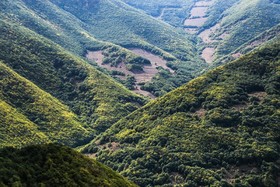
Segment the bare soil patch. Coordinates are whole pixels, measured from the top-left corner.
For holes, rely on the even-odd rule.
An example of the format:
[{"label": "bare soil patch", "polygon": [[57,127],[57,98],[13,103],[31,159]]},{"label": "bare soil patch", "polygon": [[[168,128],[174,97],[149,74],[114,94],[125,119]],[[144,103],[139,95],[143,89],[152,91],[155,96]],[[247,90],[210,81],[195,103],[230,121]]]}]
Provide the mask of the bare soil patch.
[{"label": "bare soil patch", "polygon": [[201,56],[206,62],[210,64],[211,63],[213,62],[214,58],[215,48],[208,47],[206,48],[202,51],[202,55]]},{"label": "bare soil patch", "polygon": [[208,9],[208,7],[198,7],[194,6],[196,7],[192,8],[191,13],[191,17],[204,17],[205,16]]},{"label": "bare soil patch", "polygon": [[[174,73],[174,71],[166,65],[167,63],[167,61],[162,58],[151,53],[147,51],[140,49],[132,48],[134,49],[130,49],[133,53],[147,59],[151,61],[151,67],[155,69],[158,67],[161,67],[165,69],[171,71],[169,72]],[[144,68],[148,67],[150,66],[146,66]]]},{"label": "bare soil patch", "polygon": [[231,55],[233,56],[231,57],[235,58],[235,59],[240,57],[241,56],[243,55],[240,53],[236,53]]},{"label": "bare soil patch", "polygon": [[193,19],[186,19],[184,23],[185,26],[194,26],[199,27],[204,26],[202,25],[206,22],[207,18],[197,18]]},{"label": "bare soil patch", "polygon": [[255,92],[247,94],[251,97],[255,97],[259,99],[261,101],[263,101],[267,95],[267,93],[266,92],[258,91],[260,92]]},{"label": "bare soil patch", "polygon": [[[170,71],[172,73],[176,73],[166,65],[167,61],[166,61],[162,58],[144,50],[140,49],[137,49],[133,48],[135,49],[130,49],[132,52],[151,61],[151,65],[147,65],[143,66],[143,72],[132,72],[128,70],[127,69],[125,64],[124,63],[120,63],[117,67],[112,66],[109,64],[103,64],[103,60],[104,56],[103,57],[102,51],[88,51],[88,52],[86,56],[89,60],[92,60],[96,62],[99,66],[104,68],[110,71],[114,70],[117,71],[124,73],[126,76],[130,75],[135,77],[136,81],[136,87],[134,91],[133,89],[134,92],[151,98],[156,98],[151,93],[146,91],[142,90],[138,84],[143,82],[145,83],[151,81],[154,76],[158,73],[158,67],[161,67],[165,69]],[[124,79],[126,77],[120,76],[121,79]]]},{"label": "bare soil patch", "polygon": [[217,31],[217,29],[221,28],[220,27],[220,24],[219,23],[210,28],[205,30],[199,34],[199,36],[203,41],[204,43],[208,44],[216,41],[212,39],[211,38],[210,36]]},{"label": "bare soil patch", "polygon": [[196,110],[194,114],[198,116],[200,118],[204,117],[207,111],[205,109],[201,108],[200,107],[197,111]]}]

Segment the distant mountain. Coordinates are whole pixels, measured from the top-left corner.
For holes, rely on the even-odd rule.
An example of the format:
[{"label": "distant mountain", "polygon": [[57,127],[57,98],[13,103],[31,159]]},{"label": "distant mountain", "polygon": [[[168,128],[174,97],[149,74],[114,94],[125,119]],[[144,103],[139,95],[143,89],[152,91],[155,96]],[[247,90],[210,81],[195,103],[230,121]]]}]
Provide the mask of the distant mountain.
[{"label": "distant mountain", "polygon": [[275,186],[279,185],[279,139],[280,130],[279,125],[280,117],[279,112],[280,104],[280,68],[280,45],[279,40],[246,55],[235,61],[224,66],[219,67],[191,81],[187,84],[146,105],[118,122],[84,148],[82,152],[94,154],[98,160],[108,165],[141,186],[174,185],[201,186]]},{"label": "distant mountain", "polygon": [[155,0],[151,1],[147,0],[138,1],[132,0],[122,0],[126,3],[138,9],[140,9],[146,12],[147,14],[152,16],[158,19],[166,22],[174,26],[181,26],[187,16],[186,15],[187,12],[189,12],[190,8],[193,4],[194,0]]},{"label": "distant mountain", "polygon": [[0,150],[0,171],[1,169],[0,182],[0,186],[86,186],[101,187],[99,186],[108,187],[135,187],[137,186],[112,170],[94,160],[90,159],[75,151],[68,148],[53,144],[48,145],[44,145],[30,146],[22,149],[6,148]]}]

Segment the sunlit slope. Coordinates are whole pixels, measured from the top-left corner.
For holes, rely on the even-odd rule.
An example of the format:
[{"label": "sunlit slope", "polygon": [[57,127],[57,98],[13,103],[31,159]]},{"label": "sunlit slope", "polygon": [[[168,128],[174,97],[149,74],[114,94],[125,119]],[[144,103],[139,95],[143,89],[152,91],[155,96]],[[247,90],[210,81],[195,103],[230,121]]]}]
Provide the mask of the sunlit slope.
[{"label": "sunlit slope", "polygon": [[85,129],[85,125],[80,122],[75,114],[69,110],[69,108],[47,93],[43,91],[31,82],[22,77],[0,62],[0,89],[1,111],[1,127],[0,131],[1,139],[0,147],[8,146],[21,147],[30,144],[38,144],[52,141],[71,146],[76,146],[88,142],[93,135],[93,132]]},{"label": "sunlit slope", "polygon": [[82,21],[87,24],[88,31],[98,39],[107,41],[127,47],[139,47],[151,50],[156,50],[157,47],[170,53],[178,58],[186,60],[192,58],[195,54],[193,48],[193,44],[184,33],[180,33],[170,26],[162,22],[159,22],[146,14],[135,9],[118,0],[106,0],[98,1],[100,0],[88,1],[84,0],[78,1],[72,0],[68,1],[62,0],[50,0],[55,4],[66,11],[74,15]]}]

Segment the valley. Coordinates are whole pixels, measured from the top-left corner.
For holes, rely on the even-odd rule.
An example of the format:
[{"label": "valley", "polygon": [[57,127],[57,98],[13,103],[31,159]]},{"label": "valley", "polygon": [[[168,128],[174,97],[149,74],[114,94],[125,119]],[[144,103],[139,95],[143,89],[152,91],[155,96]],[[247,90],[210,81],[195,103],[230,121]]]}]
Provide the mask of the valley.
[{"label": "valley", "polygon": [[0,187],[20,186],[162,187],[180,186],[193,187],[280,187],[280,52],[280,0],[76,0],[1,0],[0,5],[0,180]]}]

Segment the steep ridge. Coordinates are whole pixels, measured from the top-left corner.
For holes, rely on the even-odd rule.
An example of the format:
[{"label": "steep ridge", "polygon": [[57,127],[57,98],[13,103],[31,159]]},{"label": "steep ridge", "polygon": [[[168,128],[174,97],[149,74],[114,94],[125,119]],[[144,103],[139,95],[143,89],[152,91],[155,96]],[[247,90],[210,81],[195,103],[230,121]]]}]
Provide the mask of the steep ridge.
[{"label": "steep ridge", "polygon": [[30,144],[35,144],[44,143],[52,141],[71,146],[77,146],[86,143],[93,136],[93,132],[86,130],[85,125],[80,122],[75,114],[70,111],[69,108],[47,93],[43,91],[31,82],[22,77],[0,62],[0,87],[1,113],[1,128],[0,132],[1,136],[0,147],[8,146],[21,147]]},{"label": "steep ridge", "polygon": [[6,64],[22,76],[33,82],[42,89],[46,91],[70,107],[73,112],[78,115],[82,122],[88,125],[88,127],[101,132],[122,117],[135,110],[145,102],[143,98],[136,95],[126,89],[121,85],[117,83],[110,78],[98,71],[81,59],[69,53],[62,48],[52,42],[21,26],[1,21],[0,34],[0,47],[1,51],[0,58]]},{"label": "steep ridge", "polygon": [[5,146],[16,147],[20,147],[36,143],[40,144],[49,142],[49,138],[44,134],[39,132],[38,127],[31,121],[25,116],[18,111],[10,105],[1,99],[0,100],[0,132],[1,136],[0,145],[1,148]]},{"label": "steep ridge", "polygon": [[70,186],[117,187],[135,187],[137,186],[112,170],[94,160],[87,158],[81,154],[69,148],[53,144],[49,144],[47,145],[41,145],[31,146],[20,149],[8,148],[0,149],[0,171],[1,169],[0,182],[0,186]]},{"label": "steep ridge", "polygon": [[280,57],[279,50],[280,44],[279,40],[269,45],[262,47],[251,53],[231,63],[213,70],[191,81],[187,84],[146,105],[118,122],[84,148],[83,152],[95,157],[100,161],[111,167],[141,186],[171,185],[208,186],[212,185],[221,186],[277,186],[277,176],[279,176],[279,139],[280,129],[279,125],[280,117],[279,113],[280,83]]}]

